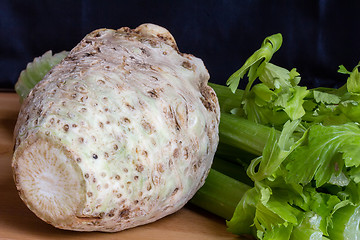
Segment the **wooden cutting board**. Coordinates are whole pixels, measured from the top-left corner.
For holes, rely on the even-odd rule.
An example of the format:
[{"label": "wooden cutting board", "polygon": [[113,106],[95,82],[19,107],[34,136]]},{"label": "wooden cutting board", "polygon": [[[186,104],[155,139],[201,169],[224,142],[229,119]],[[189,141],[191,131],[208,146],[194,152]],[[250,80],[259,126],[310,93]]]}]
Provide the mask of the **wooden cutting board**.
[{"label": "wooden cutting board", "polygon": [[0,93],[0,239],[85,239],[89,240],[94,239],[99,239],[103,240],[112,239],[131,240],[140,239],[144,240],[149,239],[159,240],[163,239],[170,240],[175,239],[189,240],[193,239],[200,240],[204,239],[209,240],[216,239],[220,240],[225,239],[239,239],[239,238],[227,232],[224,220],[216,216],[190,205],[185,206],[183,209],[154,223],[116,233],[105,233],[95,232],[87,233],[68,231],[57,229],[47,224],[36,217],[23,203],[20,199],[16,190],[12,177],[11,162],[13,146],[13,131],[20,105],[17,95],[13,93]]}]

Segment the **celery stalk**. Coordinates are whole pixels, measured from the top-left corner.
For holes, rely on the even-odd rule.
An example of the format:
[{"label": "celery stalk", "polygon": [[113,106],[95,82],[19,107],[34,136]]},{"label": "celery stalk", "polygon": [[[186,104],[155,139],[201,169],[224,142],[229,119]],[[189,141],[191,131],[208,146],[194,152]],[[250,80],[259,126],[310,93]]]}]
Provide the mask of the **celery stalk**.
[{"label": "celery stalk", "polygon": [[[253,154],[257,155],[261,155],[272,128],[251,121],[235,115],[230,114],[226,113],[222,113],[220,119],[219,132],[220,142],[224,143],[229,145],[246,151]],[[276,131],[277,138],[280,134],[280,131]]]},{"label": "celery stalk", "polygon": [[196,205],[225,219],[230,219],[232,216],[238,203],[247,190],[249,190],[251,187],[245,184],[215,170],[211,169],[205,183],[190,201],[191,203]]}]

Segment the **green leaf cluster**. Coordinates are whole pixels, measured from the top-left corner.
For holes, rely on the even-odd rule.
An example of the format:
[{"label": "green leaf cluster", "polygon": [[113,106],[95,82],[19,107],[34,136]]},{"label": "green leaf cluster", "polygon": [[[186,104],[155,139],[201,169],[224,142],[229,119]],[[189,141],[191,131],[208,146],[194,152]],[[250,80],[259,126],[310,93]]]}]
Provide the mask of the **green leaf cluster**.
[{"label": "green leaf cluster", "polygon": [[[227,221],[228,231],[237,234],[250,234],[259,239],[356,239],[360,232],[353,222],[359,223],[358,216],[360,188],[360,82],[359,64],[352,71],[348,71],[344,66],[340,66],[339,73],[349,75],[346,84],[340,88],[321,88],[309,89],[305,86],[301,86],[301,77],[295,68],[289,70],[270,63],[272,56],[282,45],[282,34],[275,34],[265,39],[260,49],[253,54],[238,71],[231,75],[227,83],[232,94],[228,93],[227,98],[223,95],[219,98],[222,112],[220,127],[220,142],[253,154],[254,158],[245,160],[246,170],[239,174],[246,174],[252,181],[251,187],[245,192],[234,209],[234,215]],[[237,89],[241,79],[245,78],[247,73],[248,82],[245,90]],[[236,153],[232,157],[236,159],[244,158]],[[213,86],[216,92],[219,86]],[[232,158],[228,153],[227,158]],[[256,136],[261,136],[260,140]]]}]

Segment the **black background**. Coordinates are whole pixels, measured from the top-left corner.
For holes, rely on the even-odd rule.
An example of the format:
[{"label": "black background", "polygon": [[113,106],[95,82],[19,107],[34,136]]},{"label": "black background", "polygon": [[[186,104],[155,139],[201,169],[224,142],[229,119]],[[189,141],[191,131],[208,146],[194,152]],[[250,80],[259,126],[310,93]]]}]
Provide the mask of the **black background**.
[{"label": "black background", "polygon": [[98,0],[70,0],[62,1],[40,0],[34,1],[0,0],[0,88],[12,89],[21,70],[26,67],[27,62],[51,49],[55,52],[72,49],[87,33],[98,28],[119,28],[125,26],[134,28],[143,23],[151,22],[167,28],[176,39],[180,51],[193,54],[203,60],[211,76],[210,81],[223,84],[232,73],[237,70],[252,53],[259,48],[264,38],[275,33],[282,33],[284,40],[283,45],[273,58],[272,63],[291,69],[295,66],[302,76],[301,85],[306,85],[310,87],[321,86],[337,87],[344,83],[346,76],[337,73],[338,66],[343,64],[350,70],[360,61],[360,24],[360,5],[353,1],[311,1],[221,0],[217,1],[193,0],[175,1],[147,0],[114,1]]}]

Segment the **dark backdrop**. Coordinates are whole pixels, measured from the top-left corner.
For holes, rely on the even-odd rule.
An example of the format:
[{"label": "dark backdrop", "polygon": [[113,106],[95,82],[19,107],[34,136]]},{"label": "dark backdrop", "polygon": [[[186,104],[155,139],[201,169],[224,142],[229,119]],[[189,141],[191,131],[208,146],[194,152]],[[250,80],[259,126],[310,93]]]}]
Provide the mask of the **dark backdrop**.
[{"label": "dark backdrop", "polygon": [[214,1],[206,0],[163,1],[159,0],[130,0],[126,1],[88,0],[77,1],[75,0],[57,1],[47,0],[28,1],[12,0],[0,0],[0,88],[12,89],[21,70],[35,57],[50,49],[54,52],[71,49],[89,32],[98,28],[119,28],[125,26],[133,28],[145,22],[151,22],[165,27],[173,34],[182,52],[191,53],[203,59],[211,75],[211,81],[224,84],[229,76],[240,67],[251,53],[258,49],[264,37],[276,33],[282,33],[284,40],[282,47],[271,62],[287,68],[296,67],[302,76],[302,84],[311,87],[319,85],[337,87],[345,81],[345,76],[337,73],[338,65],[343,64],[351,70],[360,59],[359,34],[359,10],[360,4],[350,1],[313,0],[309,1],[223,0]]}]

